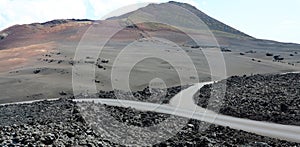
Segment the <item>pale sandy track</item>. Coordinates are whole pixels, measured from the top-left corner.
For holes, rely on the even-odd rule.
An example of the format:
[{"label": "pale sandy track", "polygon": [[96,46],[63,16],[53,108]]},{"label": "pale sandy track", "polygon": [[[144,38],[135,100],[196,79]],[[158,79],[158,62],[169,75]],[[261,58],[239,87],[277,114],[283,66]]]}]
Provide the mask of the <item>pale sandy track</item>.
[{"label": "pale sandy track", "polygon": [[76,99],[73,101],[80,102],[92,102],[104,104],[113,106],[128,107],[134,108],[138,110],[147,111],[154,111],[154,112],[170,114],[199,120],[223,126],[227,126],[231,128],[245,131],[253,133],[260,135],[286,140],[300,143],[300,126],[284,125],[273,123],[252,120],[232,117],[231,116],[221,115],[211,111],[202,108],[198,106],[194,103],[193,96],[203,85],[210,83],[209,81],[205,83],[200,83],[190,87],[182,91],[173,98],[170,102],[170,104],[164,105],[142,102],[125,100],[111,99]]},{"label": "pale sandy track", "polygon": [[61,99],[59,98],[54,98],[50,99],[42,99],[38,100],[24,101],[19,102],[9,103],[0,104],[0,106],[10,105],[17,104],[28,104],[36,102],[47,101],[55,101]]}]

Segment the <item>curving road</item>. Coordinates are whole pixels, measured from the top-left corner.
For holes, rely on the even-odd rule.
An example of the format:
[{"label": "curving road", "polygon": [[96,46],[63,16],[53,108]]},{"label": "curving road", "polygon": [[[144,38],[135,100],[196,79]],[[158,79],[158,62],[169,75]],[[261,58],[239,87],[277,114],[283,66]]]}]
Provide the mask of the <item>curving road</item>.
[{"label": "curving road", "polygon": [[198,106],[194,103],[193,96],[201,87],[212,82],[206,82],[202,83],[196,84],[182,91],[176,95],[172,98],[169,104],[162,105],[158,104],[134,101],[127,100],[109,99],[76,99],[73,101],[80,102],[92,102],[104,104],[114,106],[126,107],[130,107],[134,108],[138,110],[146,111],[150,111],[175,115],[184,117],[191,118],[223,126],[227,126],[234,129],[242,130],[253,133],[265,136],[296,142],[300,143],[300,126],[284,125],[266,122],[252,120],[239,118],[218,114],[212,111],[207,110]]},{"label": "curving road", "polygon": [[14,102],[10,103],[6,103],[0,104],[0,106],[10,105],[21,104],[30,104],[35,102],[48,101],[55,101],[61,99],[59,98],[52,98],[50,99],[42,99],[36,100],[26,101]]}]

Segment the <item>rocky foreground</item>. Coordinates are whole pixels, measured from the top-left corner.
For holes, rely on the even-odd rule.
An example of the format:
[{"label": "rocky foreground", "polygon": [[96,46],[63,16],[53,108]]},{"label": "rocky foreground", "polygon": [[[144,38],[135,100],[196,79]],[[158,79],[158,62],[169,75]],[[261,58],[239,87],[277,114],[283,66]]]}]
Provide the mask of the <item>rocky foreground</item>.
[{"label": "rocky foreground", "polygon": [[[194,99],[197,104],[202,107],[214,110],[218,110],[221,114],[229,115],[241,118],[245,118],[262,121],[266,121],[289,125],[300,125],[300,73],[290,73],[288,74],[268,75],[264,75],[242,76],[243,77],[234,76],[220,82],[214,83],[214,85],[207,85],[200,89],[200,93],[196,94]],[[224,98],[219,92],[216,92],[221,90],[225,83],[226,87],[226,90]],[[210,101],[211,97],[213,97],[214,101]]]},{"label": "rocky foreground", "polygon": [[[48,101],[36,102],[29,104],[10,105],[0,106],[0,146],[59,146],[122,146],[121,144],[115,143],[105,138],[110,132],[105,133],[97,131],[106,128],[96,128],[91,124],[89,120],[104,115],[97,112],[106,111],[105,115],[109,115],[112,117],[101,117],[102,122],[107,122],[113,125],[113,121],[109,120],[113,118],[117,121],[129,126],[146,127],[152,126],[157,124],[172,116],[170,115],[139,111],[129,108],[114,107],[91,103],[75,103],[69,99],[66,98],[54,101]],[[215,125],[211,125],[205,130],[199,130],[200,126],[208,123],[194,120],[189,120],[187,124],[179,132],[169,139],[154,146],[190,146],[194,145],[209,146],[290,146],[300,146],[299,144],[257,135],[250,133],[225,127]],[[128,134],[128,136],[135,136],[135,134]],[[86,111],[81,110],[86,107]],[[186,118],[177,118],[180,120]],[[118,130],[121,132],[124,130]]]}]

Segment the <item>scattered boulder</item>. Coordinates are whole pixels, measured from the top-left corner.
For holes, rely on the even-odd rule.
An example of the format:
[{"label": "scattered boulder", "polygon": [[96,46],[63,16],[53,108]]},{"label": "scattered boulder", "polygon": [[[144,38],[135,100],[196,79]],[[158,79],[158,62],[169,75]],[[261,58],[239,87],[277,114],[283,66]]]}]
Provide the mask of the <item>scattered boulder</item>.
[{"label": "scattered boulder", "polygon": [[109,63],[109,60],[104,59],[100,61],[103,63]]},{"label": "scattered boulder", "polygon": [[266,53],[266,56],[273,56],[273,54],[271,53]]},{"label": "scattered boulder", "polygon": [[288,106],[286,104],[282,103],[281,105],[280,103],[280,110],[283,112],[287,112],[288,110]]},{"label": "scattered boulder", "polygon": [[73,61],[69,61],[69,64],[73,66],[75,62]]},{"label": "scattered boulder", "polygon": [[100,69],[103,69],[105,67],[99,64],[96,66]]},{"label": "scattered boulder", "polygon": [[226,47],[222,47],[220,48],[222,52],[233,52],[228,48]]},{"label": "scattered boulder", "polygon": [[251,54],[256,53],[256,51],[251,50],[244,53],[250,53]]},{"label": "scattered boulder", "polygon": [[276,61],[281,61],[285,59],[279,55],[277,55],[272,58]]},{"label": "scattered boulder", "polygon": [[32,72],[35,74],[37,74],[41,72],[41,69],[37,69]]},{"label": "scattered boulder", "polygon": [[133,29],[137,29],[139,27],[135,24],[130,24],[132,25],[127,25],[126,28]]},{"label": "scattered boulder", "polygon": [[68,94],[64,91],[60,91],[59,94],[62,96],[64,96]]},{"label": "scattered boulder", "polygon": [[195,45],[191,46],[191,48],[196,49],[196,48],[200,48],[200,46],[198,45]]},{"label": "scattered boulder", "polygon": [[42,137],[41,136],[41,140],[40,138],[41,142],[45,144],[45,145],[49,145],[53,144],[53,143],[55,140],[56,139],[54,134],[50,133],[47,134]]}]

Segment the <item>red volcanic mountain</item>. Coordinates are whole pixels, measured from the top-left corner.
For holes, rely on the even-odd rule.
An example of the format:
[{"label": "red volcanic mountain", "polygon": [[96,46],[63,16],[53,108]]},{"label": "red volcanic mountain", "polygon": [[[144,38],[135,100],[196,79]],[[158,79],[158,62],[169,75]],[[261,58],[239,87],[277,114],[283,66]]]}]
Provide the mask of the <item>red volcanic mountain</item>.
[{"label": "red volcanic mountain", "polygon": [[[72,87],[72,65],[79,63],[94,63],[91,61],[73,61],[76,49],[81,39],[91,26],[95,26],[105,28],[102,30],[112,30],[121,29],[116,34],[112,36],[107,44],[105,55],[103,58],[111,61],[105,66],[98,66],[101,71],[94,81],[103,89],[111,89],[110,75],[113,61],[123,47],[134,41],[143,41],[150,38],[162,38],[170,41],[182,48],[192,55],[197,69],[204,71],[199,71],[199,76],[205,79],[209,78],[209,70],[204,70],[203,64],[207,62],[199,58],[204,55],[196,52],[201,52],[201,48],[212,48],[221,47],[224,52],[228,75],[278,72],[295,70],[299,58],[297,53],[300,48],[300,45],[283,43],[273,41],[257,39],[247,34],[233,28],[211,17],[194,7],[188,4],[175,2],[171,2],[159,4],[151,4],[132,12],[105,20],[80,20],[76,19],[60,20],[55,20],[43,23],[37,23],[12,26],[0,32],[0,88],[2,92],[0,95],[0,101],[11,101],[15,98],[19,97],[25,99],[34,99],[36,95],[43,95],[49,97],[56,97],[60,91],[71,91]],[[97,42],[103,41],[101,37],[107,35],[105,32],[91,32],[101,38],[91,38],[91,45],[85,46],[88,48],[98,48]],[[149,65],[155,65],[155,69],[162,71],[172,68],[162,61],[151,60]],[[144,69],[148,66],[140,66],[134,71],[149,77],[156,73],[151,69]],[[176,27],[167,24],[154,22],[144,22],[141,20],[154,19],[171,23],[176,21],[180,27]],[[281,58],[287,59],[283,62],[278,62],[274,63],[272,56],[264,56],[267,52],[276,55],[281,55]],[[199,37],[203,44],[195,43],[189,35],[182,31],[182,28]],[[163,43],[151,40],[146,43],[147,46],[157,46],[166,48]],[[176,85],[171,74],[166,73],[162,74],[170,81],[171,85]],[[135,83],[137,88],[145,86],[147,81],[140,82],[142,83]],[[139,53],[143,53],[144,47],[140,47],[138,53],[133,54],[133,58]],[[220,45],[210,45],[211,38]],[[171,52],[177,50],[167,49],[165,54],[171,54]],[[198,24],[196,19],[200,19],[202,23]],[[200,29],[196,28],[199,24]],[[184,11],[188,13],[181,13]]]},{"label": "red volcanic mountain", "polygon": [[[45,43],[53,41],[78,41],[81,36],[90,25],[96,21],[88,20],[79,20],[74,19],[70,20],[55,20],[43,23],[38,23],[22,25],[16,25],[9,28],[1,31],[0,36],[0,49],[5,49],[24,46],[29,45],[40,43]],[[175,15],[164,13],[167,12],[172,12],[172,9],[177,9],[174,7],[182,7],[201,19],[207,26],[214,35],[219,42],[220,46],[224,46],[232,48],[246,48],[250,49],[254,48],[278,48],[275,46],[280,46],[289,48],[293,48],[298,47],[298,45],[292,44],[288,44],[265,40],[260,40],[233,28],[211,17],[189,4],[171,1],[167,3],[157,4],[151,4],[143,8],[141,8],[136,11],[125,14],[121,16],[111,18],[100,22],[107,21],[107,23],[112,20],[122,20],[126,19],[133,14],[139,12],[144,12],[141,14],[145,16],[152,15],[150,16],[169,15]],[[143,25],[147,27],[143,27],[141,24],[140,27],[132,28],[133,29],[139,29],[139,31],[143,31],[143,29],[152,32],[159,30],[167,35],[157,35],[161,37],[172,36],[167,34],[167,33],[172,34],[177,31],[161,25]]]},{"label": "red volcanic mountain", "polygon": [[82,35],[82,34],[88,27],[93,21],[89,20],[76,20],[74,19],[70,20],[55,20],[43,23],[37,23],[21,25],[16,25],[8,28],[0,32],[7,35],[3,36],[0,42],[0,49],[5,49],[24,46],[35,44],[46,43],[53,41],[70,40],[78,40],[78,36],[73,36],[76,35]]}]

